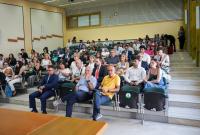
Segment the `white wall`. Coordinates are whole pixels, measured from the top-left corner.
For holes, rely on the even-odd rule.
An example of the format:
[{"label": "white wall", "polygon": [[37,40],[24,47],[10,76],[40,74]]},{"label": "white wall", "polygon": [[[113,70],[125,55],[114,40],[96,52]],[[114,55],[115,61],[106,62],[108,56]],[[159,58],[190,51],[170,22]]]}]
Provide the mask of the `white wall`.
[{"label": "white wall", "polygon": [[[47,35],[51,35],[53,34],[63,36],[62,21],[62,14],[60,13],[51,12],[35,9],[31,9],[31,16],[32,34],[32,39],[35,38],[39,38],[42,36],[46,37]],[[44,47],[48,47],[50,51],[51,50],[55,49],[58,47],[63,47],[63,38],[53,37],[52,38],[42,39],[39,41],[35,40],[32,42],[33,48],[34,49],[38,52],[42,52],[42,50]]]},{"label": "white wall", "polygon": [[5,57],[7,57],[9,53],[13,53],[16,57],[17,55],[17,53],[20,52],[21,48],[24,48],[24,41],[22,40],[18,40],[18,42],[8,42],[9,37],[10,38],[13,39],[17,39],[17,37],[24,37],[23,24],[23,12],[22,7],[11,5],[4,4],[0,4],[0,42],[0,53],[4,54]]},{"label": "white wall", "polygon": [[75,8],[77,7],[65,9],[67,10],[66,11],[67,15],[72,15],[88,13],[97,12],[101,12],[101,22],[102,26],[111,26],[118,25],[133,24],[151,22],[161,21],[172,20],[176,20],[183,19],[183,1],[181,0],[136,0],[125,2],[122,1],[122,3],[118,4],[113,3],[112,5],[106,5],[103,3],[101,3],[105,5],[96,5],[92,7],[84,6],[86,7],[82,6],[81,8]]}]

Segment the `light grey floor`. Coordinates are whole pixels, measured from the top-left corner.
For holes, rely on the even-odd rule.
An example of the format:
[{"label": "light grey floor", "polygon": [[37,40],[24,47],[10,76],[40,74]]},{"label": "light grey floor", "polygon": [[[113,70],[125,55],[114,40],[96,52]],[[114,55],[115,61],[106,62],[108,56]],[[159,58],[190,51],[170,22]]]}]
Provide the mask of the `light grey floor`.
[{"label": "light grey floor", "polygon": [[[139,120],[131,119],[126,119],[110,117],[106,116],[101,119],[101,121],[104,121],[108,123],[108,126],[106,130],[105,131],[104,135],[200,135],[200,128],[178,125],[169,124],[153,122],[145,121],[144,125],[141,125],[140,121]],[[0,102],[0,108],[4,108],[13,109],[17,110],[30,111],[26,106],[9,104],[1,104]],[[86,119],[91,119],[89,114],[73,113],[73,117],[83,118]],[[57,113],[56,114],[53,110],[49,110],[47,111],[51,114],[63,116],[65,112],[61,111],[60,111]]]}]

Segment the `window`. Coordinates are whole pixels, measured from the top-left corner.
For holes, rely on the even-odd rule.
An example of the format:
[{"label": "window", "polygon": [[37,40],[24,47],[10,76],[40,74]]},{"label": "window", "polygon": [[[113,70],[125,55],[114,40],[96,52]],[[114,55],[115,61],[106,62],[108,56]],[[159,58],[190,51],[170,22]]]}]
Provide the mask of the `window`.
[{"label": "window", "polygon": [[100,13],[92,13],[88,14],[78,15],[68,16],[68,27],[71,28],[75,28],[86,27],[99,26],[100,24]]},{"label": "window", "polygon": [[90,19],[89,18],[91,17],[87,16],[79,16],[78,19],[78,27],[86,26],[90,26]]}]

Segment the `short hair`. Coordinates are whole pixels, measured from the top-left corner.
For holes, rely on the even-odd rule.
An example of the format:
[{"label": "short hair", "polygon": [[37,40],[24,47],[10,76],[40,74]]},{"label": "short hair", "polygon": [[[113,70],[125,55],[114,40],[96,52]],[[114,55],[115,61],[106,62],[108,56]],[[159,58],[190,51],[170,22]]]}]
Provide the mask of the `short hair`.
[{"label": "short hair", "polygon": [[163,52],[163,48],[162,47],[158,47],[157,50],[158,51],[162,50]]},{"label": "short hair", "polygon": [[48,69],[50,68],[54,69],[56,68],[52,65],[50,65],[49,64]]},{"label": "short hair", "polygon": [[0,56],[4,57],[3,56],[3,54],[0,54]]},{"label": "short hair", "polygon": [[141,49],[145,49],[146,51],[146,47],[143,45],[142,44],[139,48],[141,51]]}]

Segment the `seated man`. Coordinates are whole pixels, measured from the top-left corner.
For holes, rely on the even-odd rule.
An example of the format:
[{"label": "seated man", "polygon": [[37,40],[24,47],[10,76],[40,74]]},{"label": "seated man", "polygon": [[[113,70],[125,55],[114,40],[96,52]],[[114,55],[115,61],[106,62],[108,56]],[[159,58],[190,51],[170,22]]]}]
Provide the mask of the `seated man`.
[{"label": "seated man", "polygon": [[54,74],[54,70],[53,66],[48,66],[48,74],[45,76],[44,77],[37,91],[32,93],[32,94],[29,95],[29,105],[31,109],[32,107],[32,111],[30,112],[38,112],[36,107],[35,98],[40,98],[41,102],[41,110],[43,114],[47,114],[46,109],[46,100],[50,97],[54,96],[55,94],[55,89],[57,88],[58,82],[58,75]]},{"label": "seated man", "polygon": [[100,88],[99,86],[99,90],[95,90],[95,92],[93,96],[94,96],[93,99],[94,100],[93,107],[93,116],[92,116],[95,121],[101,118],[103,116],[100,113],[100,105],[109,102],[107,101],[111,101],[112,97],[113,97],[115,92],[119,91],[120,87],[120,78],[119,76],[115,74],[115,67],[112,65],[108,65],[107,69],[108,73],[108,75],[104,77],[104,78],[102,82]]},{"label": "seated man", "polygon": [[146,72],[144,68],[139,66],[139,59],[135,59],[133,62],[133,66],[129,68],[126,72],[124,77],[126,82],[128,82],[131,86],[135,86],[133,88],[135,87],[136,88],[142,89],[142,83],[144,80],[146,76]]},{"label": "seated man", "polygon": [[96,78],[93,76],[92,75],[92,71],[90,67],[86,67],[85,71],[85,75],[80,77],[80,79],[77,84],[75,88],[75,92],[68,94],[67,95],[63,97],[62,102],[67,101],[66,110],[66,117],[71,117],[72,114],[73,104],[77,102],[81,102],[86,101],[90,99],[92,99],[93,95],[93,90],[96,86],[97,82]]},{"label": "seated man", "polygon": [[102,64],[102,59],[100,58],[96,58],[95,61],[95,66],[93,70],[92,74],[97,80],[97,84],[96,88],[100,88],[99,87],[103,79],[107,74],[107,70],[105,66],[103,65]]},{"label": "seated man", "polygon": [[116,55],[116,50],[114,49],[113,48],[110,52],[110,56],[106,58],[106,64],[115,64],[116,65],[119,61],[119,56]]}]

